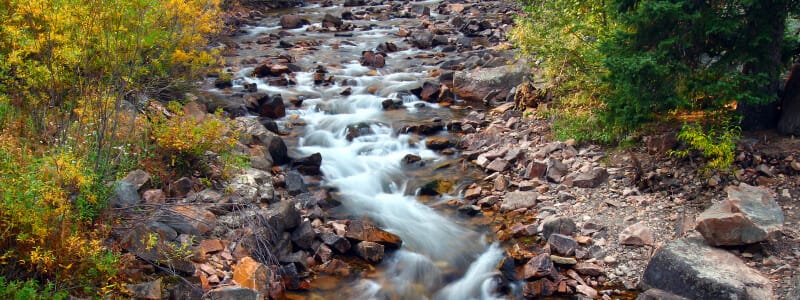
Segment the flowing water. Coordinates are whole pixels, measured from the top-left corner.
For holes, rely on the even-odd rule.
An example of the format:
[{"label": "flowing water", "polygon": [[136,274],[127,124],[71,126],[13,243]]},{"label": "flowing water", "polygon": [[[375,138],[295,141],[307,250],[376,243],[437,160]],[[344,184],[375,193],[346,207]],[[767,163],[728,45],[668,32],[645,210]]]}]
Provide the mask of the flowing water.
[{"label": "flowing water", "polygon": [[[281,93],[284,99],[303,97],[302,106],[289,108],[287,113],[295,124],[296,139],[288,142],[297,156],[322,153],[323,184],[338,191],[343,213],[352,218],[369,218],[386,230],[399,235],[403,240],[402,248],[388,255],[376,271],[365,277],[337,283],[348,286],[312,291],[326,299],[494,299],[499,279],[494,272],[504,252],[498,246],[485,241],[481,232],[439,209],[441,202],[459,195],[451,195],[432,201],[420,202],[415,190],[420,184],[415,175],[400,163],[406,154],[414,154],[429,162],[428,166],[451,162],[455,159],[424,148],[425,137],[397,133],[399,128],[406,124],[438,117],[446,120],[455,117],[452,110],[423,102],[404,91],[420,86],[432,66],[426,63],[432,60],[436,49],[426,52],[415,49],[394,35],[400,27],[420,23],[415,19],[394,19],[386,22],[366,21],[352,21],[353,25],[365,27],[351,32],[352,36],[337,37],[332,33],[307,32],[307,27],[288,31],[294,35],[283,39],[290,42],[317,41],[316,50],[281,50],[272,48],[263,50],[251,43],[240,51],[240,56],[258,56],[286,53],[293,56],[304,71],[294,73],[298,84],[287,87],[270,86],[257,78],[248,77],[253,68],[241,69],[234,90],[246,83],[257,83],[260,92]],[[371,50],[384,41],[396,42],[402,51],[388,54],[386,67],[375,70],[360,65],[358,61],[363,50]],[[258,27],[246,27],[247,34],[239,38],[243,41],[251,41],[280,30],[277,16],[265,19]],[[340,15],[341,8],[308,7],[287,12],[303,15],[317,24],[325,13]],[[335,79],[335,84],[324,86],[314,85],[313,72],[317,66],[324,66]],[[347,140],[347,125],[369,125],[371,133]],[[404,110],[384,111],[381,104],[384,99],[402,99]],[[446,176],[458,183],[463,181],[456,168],[449,168]],[[347,96],[339,95],[348,86],[353,92]],[[435,8],[436,1],[423,2]]]}]

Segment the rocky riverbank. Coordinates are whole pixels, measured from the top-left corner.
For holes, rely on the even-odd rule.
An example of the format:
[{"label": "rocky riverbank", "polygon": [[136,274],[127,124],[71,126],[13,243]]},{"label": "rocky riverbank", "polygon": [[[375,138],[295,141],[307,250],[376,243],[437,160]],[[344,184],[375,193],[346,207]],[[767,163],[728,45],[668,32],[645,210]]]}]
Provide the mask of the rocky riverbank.
[{"label": "rocky riverbank", "polygon": [[[734,295],[742,299],[793,299],[797,289],[800,237],[797,199],[800,195],[800,144],[791,139],[759,136],[741,141],[735,168],[730,175],[698,176],[698,163],[668,156],[666,151],[681,147],[670,131],[644,137],[642,147],[620,150],[553,140],[547,120],[536,116],[536,108],[551,101],[527,62],[518,59],[505,37],[518,10],[514,3],[503,1],[309,1],[304,7],[281,10],[259,6],[241,7],[225,19],[234,29],[225,40],[226,72],[209,77],[196,100],[185,106],[186,113],[201,119],[220,108],[232,119],[239,133],[239,151],[249,157],[251,165],[224,182],[205,183],[188,176],[158,188],[144,171],[131,172],[115,190],[119,208],[146,207],[125,212],[136,222],[117,231],[122,246],[140,262],[128,272],[141,283],[130,287],[133,296],[146,299],[270,299],[391,297],[398,295],[455,299],[452,282],[491,283],[475,297],[536,298],[551,296],[600,299],[641,297],[647,299],[722,299]],[[410,293],[391,283],[393,258],[408,255],[407,247],[422,252],[418,238],[431,232],[407,232],[378,217],[389,210],[358,214],[346,209],[353,201],[323,162],[330,154],[307,145],[315,142],[330,147],[341,140],[321,139],[312,130],[326,125],[314,115],[358,114],[362,99],[370,109],[374,97],[388,119],[360,121],[335,129],[349,142],[368,143],[385,134],[415,151],[390,163],[399,165],[395,177],[414,176],[398,194],[411,194],[470,230],[455,229],[449,232],[473,234],[498,243],[502,254],[485,281],[468,281],[477,261],[492,255],[463,254],[466,266],[433,258],[424,270],[439,274]],[[172,274],[182,279],[168,284],[153,274]],[[356,108],[338,105],[336,101],[353,101]],[[444,249],[458,257],[461,249]],[[356,151],[367,156],[373,148]],[[406,218],[399,223],[425,221]]]}]

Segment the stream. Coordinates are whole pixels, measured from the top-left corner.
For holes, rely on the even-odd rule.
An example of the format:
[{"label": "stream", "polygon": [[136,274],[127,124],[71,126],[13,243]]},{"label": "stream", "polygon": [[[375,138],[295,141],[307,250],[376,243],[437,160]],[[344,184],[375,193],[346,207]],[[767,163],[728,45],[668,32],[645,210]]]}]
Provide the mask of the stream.
[{"label": "stream", "polygon": [[[402,126],[436,118],[448,120],[463,112],[422,101],[406,91],[420,86],[433,66],[432,62],[439,49],[418,50],[396,36],[398,29],[420,23],[419,19],[391,19],[387,21],[350,21],[356,29],[342,33],[308,31],[309,26],[321,27],[320,21],[325,14],[340,15],[344,8],[312,5],[267,16],[256,26],[244,26],[244,33],[236,38],[242,47],[239,57],[258,57],[283,54],[290,54],[302,70],[293,73],[297,84],[286,86],[274,86],[252,76],[253,68],[240,68],[233,89],[240,89],[246,84],[256,83],[259,92],[282,95],[283,99],[303,99],[300,107],[287,103],[287,117],[277,121],[294,136],[285,139],[295,157],[322,154],[322,186],[339,192],[337,197],[342,203],[336,213],[352,219],[367,218],[377,223],[380,227],[401,237],[403,241],[402,248],[389,254],[375,270],[355,279],[345,279],[328,288],[318,287],[311,290],[311,297],[323,299],[493,299],[502,298],[497,291],[501,283],[496,268],[504,253],[499,246],[487,240],[480,227],[442,208],[445,201],[459,197],[457,188],[452,194],[434,198],[417,196],[419,188],[426,179],[443,176],[461,186],[475,179],[457,166],[457,155],[446,155],[425,149],[425,136],[397,133]],[[363,66],[359,63],[363,50],[372,50],[387,41],[397,44],[401,51],[387,54],[385,67],[376,69]],[[282,49],[260,47],[252,42],[266,36],[288,33],[282,40],[289,43],[316,42],[313,47]],[[283,32],[277,20],[283,14],[299,15],[310,20],[312,24]],[[422,170],[409,168],[400,162],[409,154],[419,156],[427,164]],[[336,79],[329,85],[315,84],[314,73],[320,66]],[[386,111],[381,105],[388,98],[402,103],[401,109]],[[348,138],[348,126],[359,126],[365,134]],[[435,8],[438,1],[415,2]],[[446,166],[439,170],[432,170],[439,165]],[[438,135],[448,135],[445,130]]]}]

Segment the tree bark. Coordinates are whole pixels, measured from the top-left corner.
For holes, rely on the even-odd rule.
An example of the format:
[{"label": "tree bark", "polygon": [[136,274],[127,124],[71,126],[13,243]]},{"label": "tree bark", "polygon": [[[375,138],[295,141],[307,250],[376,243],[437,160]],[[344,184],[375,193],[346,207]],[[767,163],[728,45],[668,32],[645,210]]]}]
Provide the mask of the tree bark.
[{"label": "tree bark", "polygon": [[786,83],[782,100],[782,114],[777,129],[781,134],[800,136],[800,64],[795,64],[792,68],[790,75]]}]

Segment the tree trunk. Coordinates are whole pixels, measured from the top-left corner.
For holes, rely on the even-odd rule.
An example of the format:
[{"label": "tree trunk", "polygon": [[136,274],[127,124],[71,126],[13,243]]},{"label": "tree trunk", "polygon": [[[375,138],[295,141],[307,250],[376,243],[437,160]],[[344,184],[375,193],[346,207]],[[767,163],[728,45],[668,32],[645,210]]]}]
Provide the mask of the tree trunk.
[{"label": "tree trunk", "polygon": [[800,136],[800,64],[795,64],[792,69],[789,77],[786,83],[782,100],[782,115],[777,128],[780,133],[790,135]]},{"label": "tree trunk", "polygon": [[740,102],[737,108],[742,117],[741,126],[742,130],[755,130],[775,128],[780,114],[779,108],[778,93],[780,85],[780,74],[783,63],[782,51],[785,26],[786,19],[788,15],[788,7],[785,0],[764,0],[758,1],[746,10],[748,22],[745,37],[751,48],[749,52],[756,57],[753,61],[745,65],[743,72],[751,77],[765,76],[770,80],[756,88],[755,92],[765,99],[775,99],[760,103],[754,103]]}]

